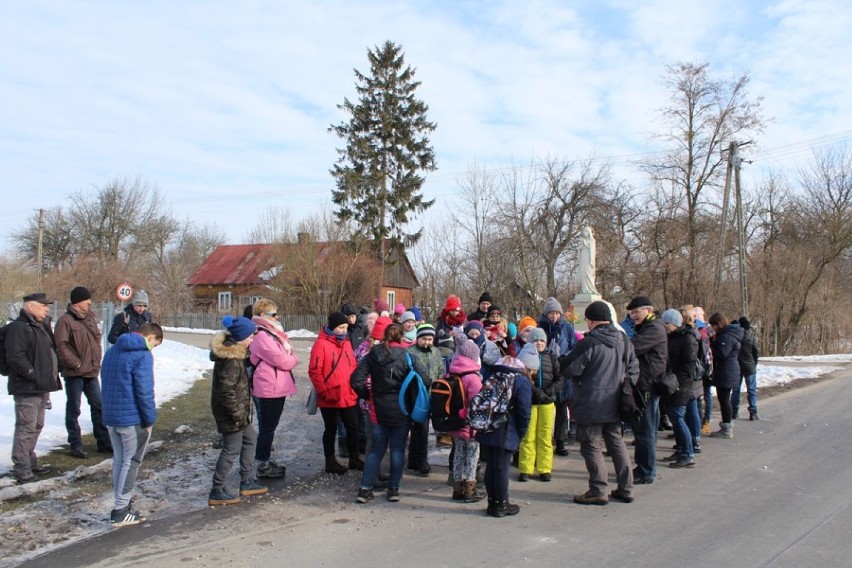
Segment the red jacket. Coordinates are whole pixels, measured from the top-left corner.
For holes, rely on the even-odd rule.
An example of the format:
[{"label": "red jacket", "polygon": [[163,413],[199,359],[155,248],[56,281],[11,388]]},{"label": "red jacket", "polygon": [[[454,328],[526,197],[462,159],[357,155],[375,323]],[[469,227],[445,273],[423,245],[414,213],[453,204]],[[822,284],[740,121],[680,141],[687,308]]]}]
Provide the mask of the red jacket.
[{"label": "red jacket", "polygon": [[357,365],[351,344],[345,336],[342,340],[330,334],[323,328],[311,350],[308,371],[310,379],[317,394],[317,406],[321,408],[347,408],[357,405],[357,396],[350,385],[350,377]]}]

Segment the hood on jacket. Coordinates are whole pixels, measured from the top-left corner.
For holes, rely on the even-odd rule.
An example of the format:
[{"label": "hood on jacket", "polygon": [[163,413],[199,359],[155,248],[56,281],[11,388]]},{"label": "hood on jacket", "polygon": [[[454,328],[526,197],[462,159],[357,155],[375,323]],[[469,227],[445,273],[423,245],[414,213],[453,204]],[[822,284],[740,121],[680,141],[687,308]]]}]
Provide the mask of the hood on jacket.
[{"label": "hood on jacket", "polygon": [[741,341],[744,335],[744,330],[738,325],[730,324],[718,332],[718,335],[721,336],[725,335],[730,336],[734,338],[738,341]]},{"label": "hood on jacket", "polygon": [[149,348],[144,336],[136,332],[122,334],[115,343],[114,348],[120,349],[122,351],[148,351]]},{"label": "hood on jacket", "polygon": [[236,342],[223,330],[219,330],[213,336],[210,343],[211,358],[213,357],[221,359],[245,359],[248,355],[247,347]]},{"label": "hood on jacket", "polygon": [[608,347],[614,347],[624,342],[624,334],[612,325],[601,325],[586,334],[586,336],[593,336]]},{"label": "hood on jacket", "polygon": [[463,355],[456,353],[452,360],[449,367],[449,372],[453,374],[461,375],[473,373],[478,373],[481,368],[481,364]]}]

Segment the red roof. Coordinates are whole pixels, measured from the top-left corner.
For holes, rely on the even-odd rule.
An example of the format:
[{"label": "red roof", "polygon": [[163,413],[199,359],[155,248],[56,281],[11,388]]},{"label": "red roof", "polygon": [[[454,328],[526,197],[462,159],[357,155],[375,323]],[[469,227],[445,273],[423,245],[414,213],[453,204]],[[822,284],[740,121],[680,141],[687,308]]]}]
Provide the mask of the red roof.
[{"label": "red roof", "polygon": [[262,284],[265,280],[259,275],[270,268],[270,258],[274,245],[264,244],[247,244],[243,245],[219,245],[189,279],[189,285],[245,285]]}]

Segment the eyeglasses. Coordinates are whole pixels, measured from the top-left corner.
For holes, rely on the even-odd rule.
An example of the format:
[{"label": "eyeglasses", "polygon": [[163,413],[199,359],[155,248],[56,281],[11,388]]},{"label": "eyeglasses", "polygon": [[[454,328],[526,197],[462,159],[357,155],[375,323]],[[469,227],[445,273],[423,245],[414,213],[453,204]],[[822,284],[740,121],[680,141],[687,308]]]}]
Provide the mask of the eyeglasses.
[{"label": "eyeglasses", "polygon": [[278,318],[278,316],[277,312],[269,313],[271,312],[265,312],[264,315],[274,318]]}]

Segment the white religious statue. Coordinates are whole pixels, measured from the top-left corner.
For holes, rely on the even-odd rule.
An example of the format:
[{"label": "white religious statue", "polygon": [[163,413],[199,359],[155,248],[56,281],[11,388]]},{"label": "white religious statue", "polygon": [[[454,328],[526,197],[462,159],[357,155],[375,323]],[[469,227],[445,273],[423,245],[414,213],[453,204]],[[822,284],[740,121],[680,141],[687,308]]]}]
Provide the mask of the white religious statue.
[{"label": "white religious statue", "polygon": [[581,244],[579,253],[578,278],[580,285],[580,294],[598,295],[595,283],[596,259],[596,244],[591,226],[584,226],[581,231]]}]

